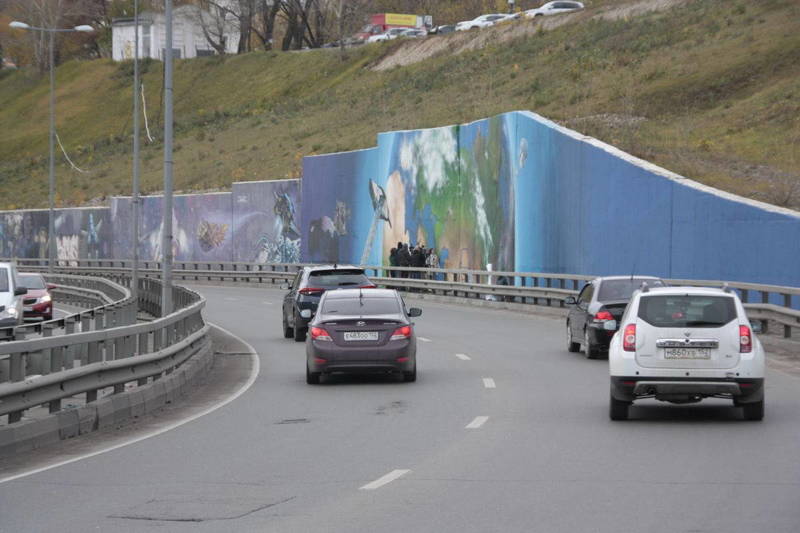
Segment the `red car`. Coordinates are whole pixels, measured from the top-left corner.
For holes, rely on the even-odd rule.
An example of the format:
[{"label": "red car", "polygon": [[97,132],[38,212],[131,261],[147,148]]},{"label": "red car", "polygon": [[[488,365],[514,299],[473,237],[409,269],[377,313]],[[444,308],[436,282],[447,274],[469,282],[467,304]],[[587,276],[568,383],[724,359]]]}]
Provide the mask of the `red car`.
[{"label": "red car", "polygon": [[19,286],[27,288],[27,292],[23,298],[23,315],[24,319],[40,318],[44,320],[51,320],[53,317],[53,308],[52,297],[49,291],[56,285],[46,283],[42,275],[35,273],[18,273]]}]

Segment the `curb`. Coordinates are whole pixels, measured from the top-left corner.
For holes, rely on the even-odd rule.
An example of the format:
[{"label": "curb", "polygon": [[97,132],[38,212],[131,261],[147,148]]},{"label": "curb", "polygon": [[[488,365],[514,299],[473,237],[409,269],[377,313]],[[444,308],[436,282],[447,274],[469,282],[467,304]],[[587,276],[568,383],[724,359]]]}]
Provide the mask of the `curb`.
[{"label": "curb", "polygon": [[[95,431],[120,427],[129,421],[157,411],[185,395],[196,385],[204,379],[214,362],[214,353],[211,338],[198,342],[195,354],[183,365],[169,374],[146,385],[140,386],[125,392],[105,397],[76,409],[66,409],[40,419],[23,421],[0,428],[0,458],[9,457],[24,452],[36,449]],[[209,337],[214,336],[217,332],[213,325]]]}]

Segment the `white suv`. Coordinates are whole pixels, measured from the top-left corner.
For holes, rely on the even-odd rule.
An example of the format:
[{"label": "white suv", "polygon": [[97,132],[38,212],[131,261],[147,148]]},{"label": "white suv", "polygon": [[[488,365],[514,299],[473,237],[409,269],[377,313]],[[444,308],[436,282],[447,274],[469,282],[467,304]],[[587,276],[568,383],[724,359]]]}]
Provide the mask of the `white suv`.
[{"label": "white suv", "polygon": [[693,403],[707,397],[727,398],[743,408],[744,417],[749,420],[762,420],[764,413],[764,386],[765,356],[761,344],[755,336],[740,300],[735,293],[726,289],[683,287],[649,288],[645,285],[634,293],[621,320],[619,331],[612,339],[609,350],[610,384],[610,416],[612,420],[628,419],[629,407],[635,399],[650,398],[675,403]]}]

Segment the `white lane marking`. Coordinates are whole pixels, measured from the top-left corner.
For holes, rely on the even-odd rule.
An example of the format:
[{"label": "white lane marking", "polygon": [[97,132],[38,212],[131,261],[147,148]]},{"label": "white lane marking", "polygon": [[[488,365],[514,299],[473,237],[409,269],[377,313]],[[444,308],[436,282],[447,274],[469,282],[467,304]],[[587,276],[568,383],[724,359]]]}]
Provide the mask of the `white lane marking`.
[{"label": "white lane marking", "polygon": [[485,388],[489,389],[493,389],[496,388],[496,384],[493,378],[483,378],[483,383]]},{"label": "white lane marking", "polygon": [[380,478],[361,487],[359,490],[374,490],[379,488],[393,481],[410,472],[412,470],[404,469],[396,469]]},{"label": "white lane marking", "polygon": [[274,305],[274,302],[266,301],[261,302],[265,305]]},{"label": "white lane marking", "polygon": [[465,427],[465,429],[475,429],[479,428],[485,424],[485,422],[490,418],[487,416],[477,416],[476,418]]},{"label": "white lane marking", "polygon": [[465,354],[459,353],[458,353],[454,356],[461,360],[466,361],[470,361],[471,359],[470,357]]},{"label": "white lane marking", "polygon": [[432,342],[432,340],[428,338],[424,337],[416,337],[422,342]]},{"label": "white lane marking", "polygon": [[105,448],[66,460],[57,462],[0,479],[0,484],[12,481],[99,455],[154,437],[179,427],[211,413],[232,402],[238,398],[248,390],[256,380],[260,371],[260,362],[257,351],[247,342],[224,328],[210,322],[208,323],[214,326],[243,343],[250,351],[253,368],[250,376],[244,385],[230,396],[218,403],[190,417],[159,429]]}]

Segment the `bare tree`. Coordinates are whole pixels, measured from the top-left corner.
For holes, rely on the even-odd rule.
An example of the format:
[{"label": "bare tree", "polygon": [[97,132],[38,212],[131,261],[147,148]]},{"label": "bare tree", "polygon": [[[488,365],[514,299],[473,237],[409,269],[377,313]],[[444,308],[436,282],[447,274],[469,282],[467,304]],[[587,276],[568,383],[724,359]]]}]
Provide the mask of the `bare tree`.
[{"label": "bare tree", "polygon": [[241,28],[241,21],[242,15],[238,10],[238,3],[233,3],[229,1],[209,0],[198,0],[195,6],[194,20],[198,23],[207,42],[220,55],[225,54],[227,50],[227,38],[237,27]]}]

